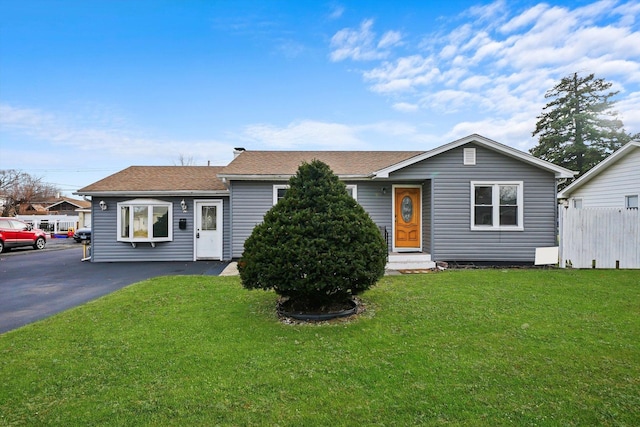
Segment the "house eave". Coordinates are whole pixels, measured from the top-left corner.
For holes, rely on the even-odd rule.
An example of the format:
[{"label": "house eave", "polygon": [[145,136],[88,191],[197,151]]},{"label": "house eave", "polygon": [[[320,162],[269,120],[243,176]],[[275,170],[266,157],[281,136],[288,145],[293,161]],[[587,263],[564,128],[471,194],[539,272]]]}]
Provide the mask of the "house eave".
[{"label": "house eave", "polygon": [[530,164],[553,173],[556,179],[567,178],[573,178],[577,172],[566,169],[513,148],[489,139],[477,134],[473,134],[413,157],[375,172],[375,178],[388,178],[391,173],[424,160],[438,155],[453,149],[469,143],[475,143],[488,148],[499,152],[505,155]]},{"label": "house eave", "polygon": [[572,193],[590,181],[595,177],[618,161],[622,157],[632,150],[640,148],[640,141],[631,141],[626,144],[608,157],[592,168],[587,172],[557,194],[557,199],[565,199],[570,198]]},{"label": "house eave", "polygon": [[137,190],[135,191],[99,191],[75,192],[72,194],[95,197],[132,197],[155,196],[162,196],[166,197],[173,196],[187,196],[200,197],[223,196],[229,196],[229,190],[208,190],[210,191],[202,190],[155,190],[143,191]]},{"label": "house eave", "polygon": [[[221,174],[217,177],[225,182],[232,181],[288,181],[295,174],[275,174],[271,175],[261,174],[257,175],[245,174]],[[340,180],[368,180],[373,178],[373,174],[368,174],[364,175],[360,174],[336,174]]]}]

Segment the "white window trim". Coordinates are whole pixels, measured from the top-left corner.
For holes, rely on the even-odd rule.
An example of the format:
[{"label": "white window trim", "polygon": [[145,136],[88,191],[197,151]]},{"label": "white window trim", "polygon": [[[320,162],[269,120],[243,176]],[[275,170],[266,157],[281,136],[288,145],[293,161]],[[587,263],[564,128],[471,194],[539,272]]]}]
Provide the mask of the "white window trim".
[{"label": "white window trim", "polygon": [[[281,189],[288,189],[290,185],[286,184],[275,184],[277,185],[273,185],[273,205],[275,205],[278,201],[278,190]],[[349,184],[345,187],[352,190],[352,196],[357,202],[357,185],[355,184]]]},{"label": "white window trim", "polygon": [[[470,229],[476,231],[524,231],[524,210],[523,187],[523,181],[471,181],[470,186]],[[500,185],[516,185],[517,189],[518,225],[512,226],[501,226],[499,221],[500,217],[499,201],[500,195],[498,190]],[[475,186],[493,186],[492,196],[493,220],[493,225],[475,225]]]},{"label": "white window trim", "polygon": [[[150,242],[154,247],[156,242],[165,242],[173,240],[173,203],[165,201],[153,199],[133,199],[117,203],[117,241],[128,242],[135,246],[136,243]],[[133,227],[133,209],[129,209],[129,223],[131,228],[129,232],[129,237],[125,237],[121,236],[121,229],[122,223],[121,218],[122,206],[134,207],[135,206],[142,206],[151,207],[160,206],[168,208],[168,237],[148,237],[140,238],[132,237]],[[153,236],[153,209],[148,209],[148,225],[149,235]]]},{"label": "white window trim", "polygon": [[278,185],[273,185],[273,201],[272,199],[273,205],[276,205],[278,201],[278,190],[281,189],[288,189],[290,186],[287,184],[276,184]]},{"label": "white window trim", "polygon": [[572,198],[571,201],[571,207],[575,209],[582,209],[583,205],[583,199],[581,198]]},{"label": "white window trim", "polygon": [[352,191],[352,195],[353,199],[357,201],[357,185],[355,184],[349,184],[345,186],[347,187],[345,188],[353,190]]}]

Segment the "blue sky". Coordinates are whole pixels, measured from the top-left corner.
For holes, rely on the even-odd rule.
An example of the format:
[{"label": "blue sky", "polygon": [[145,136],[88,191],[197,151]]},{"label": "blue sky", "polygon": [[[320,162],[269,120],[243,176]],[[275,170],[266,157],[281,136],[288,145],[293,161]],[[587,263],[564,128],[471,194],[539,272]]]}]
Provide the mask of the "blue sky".
[{"label": "blue sky", "polygon": [[537,144],[531,133],[546,101],[543,95],[563,77],[577,72],[604,78],[620,91],[616,108],[628,132],[640,132],[640,1],[402,1],[133,1],[61,1],[0,0],[0,169],[20,169],[57,186],[67,194],[131,165],[179,165],[181,157],[199,165],[223,165],[231,161],[233,147],[267,150],[428,150],[475,132],[524,151]]}]

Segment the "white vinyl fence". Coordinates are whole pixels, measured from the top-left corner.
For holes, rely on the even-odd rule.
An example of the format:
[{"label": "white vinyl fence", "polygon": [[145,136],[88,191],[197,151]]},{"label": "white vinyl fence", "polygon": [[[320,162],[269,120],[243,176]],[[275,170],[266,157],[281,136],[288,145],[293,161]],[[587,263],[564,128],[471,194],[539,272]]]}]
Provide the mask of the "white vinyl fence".
[{"label": "white vinyl fence", "polygon": [[64,234],[68,233],[69,229],[74,229],[78,228],[78,222],[79,218],[78,216],[58,215],[18,215],[15,217],[31,225],[48,233],[55,234]]},{"label": "white vinyl fence", "polygon": [[638,209],[610,208],[589,208],[583,209],[561,208],[560,219],[560,266],[578,268],[607,268],[640,269],[640,214]]}]

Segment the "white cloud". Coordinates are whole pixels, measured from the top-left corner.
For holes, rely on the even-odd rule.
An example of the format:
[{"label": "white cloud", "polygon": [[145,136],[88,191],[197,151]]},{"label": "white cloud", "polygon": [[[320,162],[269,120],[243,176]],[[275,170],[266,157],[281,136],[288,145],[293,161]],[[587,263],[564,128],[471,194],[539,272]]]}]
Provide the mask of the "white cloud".
[{"label": "white cloud", "polygon": [[402,37],[401,33],[396,31],[388,31],[383,35],[378,43],[377,47],[380,49],[384,49],[398,45],[401,43]]},{"label": "white cloud", "polygon": [[290,123],[285,127],[279,127],[268,124],[256,124],[245,127],[241,137],[252,143],[266,148],[285,149],[344,149],[348,147],[360,146],[364,143],[358,138],[355,131],[352,127],[338,123],[329,123],[307,120]]},{"label": "white cloud", "polygon": [[[363,79],[371,91],[388,96],[392,108],[399,111],[423,110],[459,116],[461,120],[455,128],[455,137],[485,130],[493,134],[500,134],[509,141],[530,143],[535,121],[546,101],[544,94],[562,78],[575,72],[584,74],[593,73],[606,80],[615,82],[617,87],[635,94],[636,98],[618,104],[625,126],[637,129],[639,107],[637,102],[638,84],[640,80],[640,34],[636,23],[640,14],[640,3],[601,0],[580,7],[554,6],[542,2],[515,13],[504,0],[467,10],[463,15],[467,22],[456,27],[444,28],[421,38],[420,44],[412,48],[403,40],[403,49],[409,53],[404,56],[380,55],[373,66],[362,71]],[[411,40],[412,34],[403,34],[404,40]],[[500,132],[499,126],[509,127]]]},{"label": "white cloud", "polygon": [[494,28],[500,26],[506,19],[504,12],[507,8],[505,0],[498,0],[489,4],[478,6],[474,6],[468,9],[463,15],[467,15],[469,17],[476,23],[480,23],[490,28]]},{"label": "white cloud", "polygon": [[452,113],[469,108],[469,106],[473,106],[476,108],[488,107],[489,105],[486,99],[478,94],[466,91],[446,89],[427,94],[423,99],[421,103],[436,111]]},{"label": "white cloud", "polygon": [[503,33],[510,33],[528,26],[536,22],[542,13],[543,13],[550,7],[546,4],[538,4],[519,15],[514,17],[506,23],[499,28],[499,31]]},{"label": "white cloud", "polygon": [[455,125],[450,132],[445,135],[445,139],[453,141],[471,134],[477,133],[489,138],[512,146],[523,151],[527,151],[534,146],[537,142],[531,135],[531,131],[535,126],[535,118],[525,115],[519,114],[505,119],[497,118],[490,118],[474,121],[463,121]]},{"label": "white cloud", "polygon": [[227,158],[232,155],[232,145],[216,141],[178,141],[154,137],[141,131],[126,127],[121,118],[104,116],[98,117],[83,116],[70,118],[63,113],[46,112],[38,109],[14,107],[8,104],[0,104],[0,132],[8,138],[29,139],[30,143],[24,146],[25,155],[21,158],[32,158],[34,153],[63,153],[70,159],[75,158],[68,153],[78,154],[86,164],[74,166],[87,167],[93,165],[106,163],[106,159],[116,159],[133,164],[172,164],[180,154],[192,157],[202,165],[208,160],[216,164],[225,163]]},{"label": "white cloud", "polygon": [[475,75],[466,79],[460,83],[460,88],[464,90],[468,90],[479,89],[484,86],[490,84],[492,80],[486,76],[479,75]]},{"label": "white cloud", "polygon": [[352,127],[356,132],[361,133],[372,132],[380,135],[384,138],[387,136],[392,136],[396,137],[403,136],[413,136],[418,132],[415,126],[404,122],[388,121],[383,121],[362,125],[356,125]]},{"label": "white cloud", "polygon": [[638,15],[640,15],[640,2],[628,2],[620,5],[616,7],[612,12],[621,16],[620,23],[621,26],[632,26],[636,21]]},{"label": "white cloud", "polygon": [[345,28],[339,31],[332,37],[330,45],[333,50],[330,55],[331,60],[336,62],[348,59],[356,61],[364,61],[382,59],[386,58],[389,54],[389,48],[400,44],[402,37],[399,32],[389,31],[384,34],[376,44],[377,35],[372,31],[374,21],[370,18],[363,21],[358,29]]},{"label": "white cloud", "polygon": [[439,75],[439,70],[433,64],[434,62],[432,58],[425,58],[420,55],[415,55],[407,57],[401,58],[393,63],[389,62],[385,62],[380,66],[364,73],[365,80],[376,82],[372,87],[373,91],[382,93],[389,92],[398,92],[412,89],[417,86],[426,85]]},{"label": "white cloud", "polygon": [[336,19],[341,18],[344,13],[345,9],[343,6],[339,5],[334,5],[331,10],[329,14],[329,19],[335,20]]},{"label": "white cloud", "polygon": [[624,123],[626,131],[633,134],[640,133],[640,91],[621,94],[622,97],[618,103],[616,103],[614,109],[620,113],[620,118]]},{"label": "white cloud", "polygon": [[275,126],[270,124],[256,124],[248,126],[243,130],[242,134],[234,138],[241,140],[255,149],[300,150],[364,150],[382,146],[386,149],[392,149],[394,141],[424,141],[429,138],[414,125],[406,122],[392,121],[383,121],[360,124],[353,124],[315,121],[311,120],[299,120],[282,127]]},{"label": "white cloud", "polygon": [[0,104],[0,126],[5,128],[29,132],[54,123],[54,117],[50,114],[46,114],[35,109],[20,108],[16,108],[6,104]]},{"label": "white cloud", "polygon": [[413,112],[418,111],[420,107],[416,104],[404,102],[400,102],[393,104],[391,107],[398,111],[405,112]]}]

